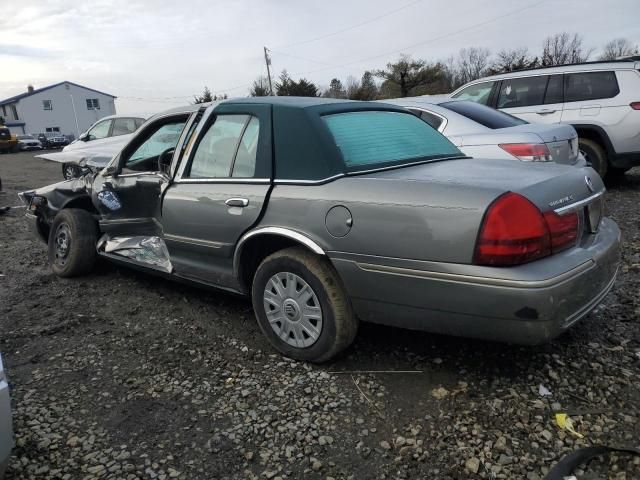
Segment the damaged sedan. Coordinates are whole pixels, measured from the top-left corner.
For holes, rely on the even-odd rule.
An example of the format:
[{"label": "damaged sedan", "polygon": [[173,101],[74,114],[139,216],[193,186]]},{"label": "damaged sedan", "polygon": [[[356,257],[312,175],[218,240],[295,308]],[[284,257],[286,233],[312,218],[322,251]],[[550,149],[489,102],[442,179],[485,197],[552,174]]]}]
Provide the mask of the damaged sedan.
[{"label": "damaged sedan", "polygon": [[463,155],[448,139],[408,111],[388,104],[314,98],[267,97],[232,100],[171,110],[149,120],[103,170],[87,168],[82,177],[20,194],[28,209],[27,216],[38,235],[47,243],[50,265],[58,276],[71,277],[91,272],[97,257],[176,279],[187,280],[250,296],[260,328],[277,350],[293,358],[318,362],[329,360],[353,342],[360,320],[413,329],[532,345],[552,339],[587,315],[611,289],[618,269],[620,233],[615,222],[603,216],[604,184],[592,168],[494,159],[479,162]]}]

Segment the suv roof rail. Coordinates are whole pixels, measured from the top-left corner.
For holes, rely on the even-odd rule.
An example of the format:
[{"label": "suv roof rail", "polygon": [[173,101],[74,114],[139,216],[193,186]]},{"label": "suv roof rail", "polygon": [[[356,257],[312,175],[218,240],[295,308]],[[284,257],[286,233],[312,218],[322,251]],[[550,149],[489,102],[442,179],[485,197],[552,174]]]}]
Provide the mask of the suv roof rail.
[{"label": "suv roof rail", "polygon": [[633,55],[631,56],[623,57],[619,57],[615,59],[611,60],[599,60],[582,62],[570,63],[558,65],[539,66],[535,67],[514,70],[509,72],[503,72],[495,75],[503,75],[511,73],[530,71],[543,70],[541,69],[559,68],[571,66],[586,65],[602,64],[611,63],[630,63],[636,61],[634,68],[637,69],[640,64],[640,55]]}]

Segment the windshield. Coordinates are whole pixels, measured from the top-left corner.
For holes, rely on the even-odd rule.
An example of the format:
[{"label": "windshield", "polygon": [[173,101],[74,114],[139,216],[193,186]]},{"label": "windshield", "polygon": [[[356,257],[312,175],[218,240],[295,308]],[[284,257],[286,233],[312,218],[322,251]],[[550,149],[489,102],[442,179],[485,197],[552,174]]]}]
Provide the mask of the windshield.
[{"label": "windshield", "polygon": [[463,155],[450,141],[426,123],[410,113],[387,111],[359,111],[324,116],[323,118],[342,154],[343,159],[348,171],[355,171],[405,164],[423,160],[459,157]]},{"label": "windshield", "polygon": [[439,104],[439,106],[455,112],[484,126],[491,129],[496,129],[507,128],[529,123],[525,121],[503,112],[484,105],[469,101],[454,101]]}]

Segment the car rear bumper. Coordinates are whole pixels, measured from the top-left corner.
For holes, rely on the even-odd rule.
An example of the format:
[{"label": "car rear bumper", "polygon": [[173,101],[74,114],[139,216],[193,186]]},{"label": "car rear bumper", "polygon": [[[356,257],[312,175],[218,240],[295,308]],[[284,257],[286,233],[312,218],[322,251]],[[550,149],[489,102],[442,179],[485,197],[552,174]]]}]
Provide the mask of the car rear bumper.
[{"label": "car rear bumper", "polygon": [[350,295],[354,309],[361,320],[432,332],[524,344],[536,344],[545,342],[559,335],[593,310],[613,287],[619,262],[620,232],[615,222],[605,218],[598,234],[589,236],[579,247],[529,264],[507,268],[498,268],[430,262],[420,262],[386,258],[361,256],[332,252],[330,256]]}]

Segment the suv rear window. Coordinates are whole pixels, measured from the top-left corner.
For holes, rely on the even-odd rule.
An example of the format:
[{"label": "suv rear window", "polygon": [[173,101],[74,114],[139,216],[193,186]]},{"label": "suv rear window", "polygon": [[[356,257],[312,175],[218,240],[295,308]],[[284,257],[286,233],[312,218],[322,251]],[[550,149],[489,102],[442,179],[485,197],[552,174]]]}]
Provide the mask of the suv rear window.
[{"label": "suv rear window", "polygon": [[416,161],[440,158],[459,157],[463,155],[450,141],[413,114],[388,111],[359,111],[327,115],[323,117],[342,155],[347,170],[352,171],[396,165],[406,163],[410,160]]},{"label": "suv rear window", "polygon": [[588,100],[603,99],[615,97],[620,92],[615,73],[611,71],[608,72],[593,72],[585,73],[565,74],[565,102],[571,102]]},{"label": "suv rear window", "polygon": [[498,129],[511,127],[529,123],[525,121],[508,114],[483,105],[472,102],[464,101],[454,101],[439,104],[439,106],[455,112],[472,120],[490,129]]},{"label": "suv rear window", "polygon": [[506,79],[502,81],[498,98],[497,108],[509,108],[530,106],[543,104],[544,96],[549,76],[537,76],[518,78]]}]

